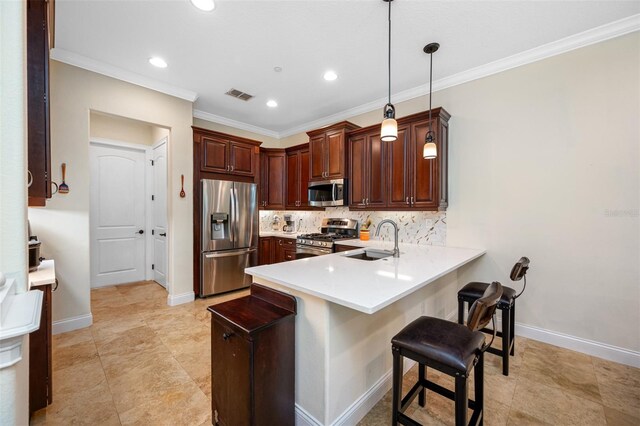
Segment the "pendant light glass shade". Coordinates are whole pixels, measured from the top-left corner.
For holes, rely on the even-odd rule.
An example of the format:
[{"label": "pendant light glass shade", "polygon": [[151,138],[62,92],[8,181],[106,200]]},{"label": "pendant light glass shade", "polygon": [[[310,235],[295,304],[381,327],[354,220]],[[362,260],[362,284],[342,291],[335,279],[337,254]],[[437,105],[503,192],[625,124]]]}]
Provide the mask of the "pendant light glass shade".
[{"label": "pendant light glass shade", "polygon": [[437,148],[435,143],[431,142],[428,142],[424,144],[423,149],[423,158],[426,159],[433,159],[437,158]]},{"label": "pendant light glass shade", "polygon": [[393,142],[397,140],[397,122],[395,119],[395,109],[392,104],[387,104],[385,107],[384,119],[381,125],[381,140],[384,142]]}]

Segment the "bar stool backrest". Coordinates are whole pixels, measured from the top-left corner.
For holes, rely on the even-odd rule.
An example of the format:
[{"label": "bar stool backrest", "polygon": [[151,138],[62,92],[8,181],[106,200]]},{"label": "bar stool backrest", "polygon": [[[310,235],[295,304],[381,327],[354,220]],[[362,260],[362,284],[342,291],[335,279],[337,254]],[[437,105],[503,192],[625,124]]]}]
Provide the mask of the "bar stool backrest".
[{"label": "bar stool backrest", "polygon": [[527,271],[529,267],[530,260],[526,257],[521,257],[515,264],[512,269],[510,275],[510,279],[513,281],[518,281],[525,277]]},{"label": "bar stool backrest", "polygon": [[495,281],[489,285],[483,294],[483,296],[475,301],[470,308],[468,316],[467,327],[472,331],[477,331],[485,328],[492,319],[503,291],[502,286],[499,282]]}]

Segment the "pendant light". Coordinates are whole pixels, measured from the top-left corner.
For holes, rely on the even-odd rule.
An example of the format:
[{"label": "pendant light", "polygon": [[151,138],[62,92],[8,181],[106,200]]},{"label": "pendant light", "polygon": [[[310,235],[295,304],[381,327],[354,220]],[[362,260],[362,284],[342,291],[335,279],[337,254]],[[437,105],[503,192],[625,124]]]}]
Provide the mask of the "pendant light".
[{"label": "pendant light", "polygon": [[432,103],[432,55],[439,49],[440,45],[437,43],[429,43],[422,50],[430,56],[430,68],[429,91],[429,130],[425,137],[425,143],[423,149],[423,159],[435,159],[437,156],[437,147],[435,141],[435,134],[432,130],[432,119],[431,115]]},{"label": "pendant light", "polygon": [[381,126],[381,140],[385,142],[393,142],[397,140],[397,123],[395,119],[395,108],[391,102],[391,2],[394,0],[382,0],[389,4],[388,17],[388,102],[384,108],[384,119]]}]

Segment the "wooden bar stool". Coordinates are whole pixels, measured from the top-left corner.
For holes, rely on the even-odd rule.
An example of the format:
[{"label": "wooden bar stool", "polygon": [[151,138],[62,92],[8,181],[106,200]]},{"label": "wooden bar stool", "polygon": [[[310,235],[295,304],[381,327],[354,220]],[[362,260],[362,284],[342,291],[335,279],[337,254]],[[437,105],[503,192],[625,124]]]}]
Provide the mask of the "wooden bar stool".
[{"label": "wooden bar stool", "polygon": [[[510,279],[515,282],[524,278],[524,285],[522,290],[518,295],[514,289],[504,286],[502,296],[497,307],[502,313],[502,326],[501,331],[497,331],[497,335],[502,338],[502,349],[490,347],[487,351],[502,357],[503,371],[503,375],[508,376],[509,372],[509,356],[515,354],[515,300],[522,295],[526,287],[526,273],[529,267],[530,260],[526,257],[521,257],[512,268],[510,275]],[[458,324],[464,324],[465,301],[468,306],[481,297],[489,285],[488,283],[476,282],[471,282],[460,289],[458,293]],[[492,330],[484,329],[486,333]]]},{"label": "wooden bar stool", "polygon": [[[410,323],[392,339],[393,371],[392,426],[400,424],[415,426],[420,424],[403,413],[415,398],[419,394],[419,405],[424,407],[426,403],[426,388],[455,401],[455,426],[467,426],[467,407],[474,409],[469,425],[483,425],[483,394],[484,390],[483,377],[483,353],[493,343],[485,344],[485,335],[481,331],[492,319],[495,327],[495,310],[502,294],[501,283],[495,282],[488,286],[483,295],[471,305],[467,326],[436,318],[423,316]],[[403,356],[419,362],[418,380],[406,396],[402,397]],[[428,380],[426,372],[427,367],[434,368],[455,378],[455,388],[454,392]],[[467,380],[472,368],[474,369],[475,400],[468,400]]]}]

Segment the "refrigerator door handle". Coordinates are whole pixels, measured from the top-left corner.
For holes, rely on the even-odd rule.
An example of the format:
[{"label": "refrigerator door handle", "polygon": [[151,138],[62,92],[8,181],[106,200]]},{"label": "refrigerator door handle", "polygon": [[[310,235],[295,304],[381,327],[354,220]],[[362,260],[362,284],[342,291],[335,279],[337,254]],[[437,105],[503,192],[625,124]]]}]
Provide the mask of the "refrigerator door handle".
[{"label": "refrigerator door handle", "polygon": [[234,244],[237,248],[238,244],[239,234],[239,214],[238,197],[237,190],[234,183],[232,191],[233,196],[232,197],[233,209],[234,215],[233,219],[234,233]]},{"label": "refrigerator door handle", "polygon": [[236,215],[234,197],[234,189],[233,186],[230,190],[230,208],[229,227],[230,237],[232,245],[235,247],[236,237],[235,233],[236,233],[235,223],[236,221]]},{"label": "refrigerator door handle", "polygon": [[254,248],[250,248],[246,249],[238,250],[231,251],[219,252],[207,254],[206,253],[205,258],[215,258],[228,257],[241,255],[243,254],[255,252],[258,249]]}]

